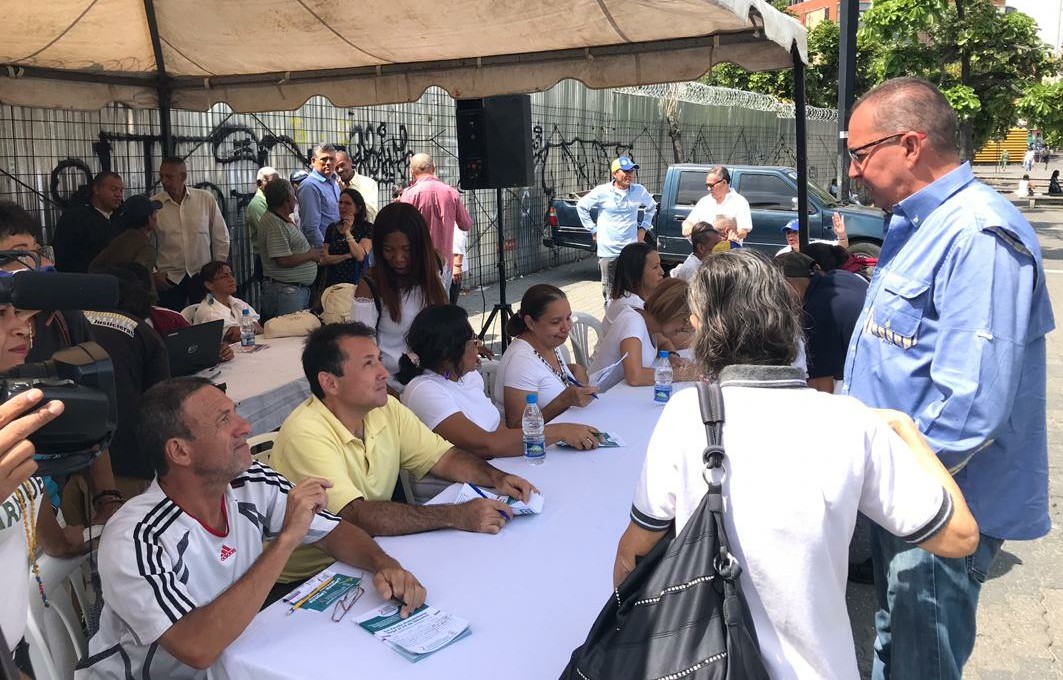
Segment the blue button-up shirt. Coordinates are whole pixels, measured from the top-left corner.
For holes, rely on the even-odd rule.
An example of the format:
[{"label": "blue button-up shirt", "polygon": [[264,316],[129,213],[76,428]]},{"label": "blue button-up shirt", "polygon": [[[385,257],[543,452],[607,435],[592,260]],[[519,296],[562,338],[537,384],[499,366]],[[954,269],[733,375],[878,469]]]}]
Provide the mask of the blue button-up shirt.
[{"label": "blue button-up shirt", "polygon": [[977,181],[966,163],[896,205],[860,319],[848,349],[845,372],[845,391],[871,406],[899,410],[910,415],[960,487],[983,533],[1002,539],[1033,539],[1049,532],[1046,421],[1046,334],[1055,327],[1037,237],[1025,217],[996,191]]},{"label": "blue button-up shirt", "polygon": [[300,227],[312,247],[320,247],[323,243],[325,231],[330,224],[339,221],[338,202],[340,189],[334,178],[326,178],[314,169],[298,187],[298,195]]},{"label": "blue button-up shirt", "polygon": [[[650,230],[657,206],[650,193],[640,184],[632,183],[626,191],[620,190],[612,182],[596,187],[581,198],[577,204],[577,210],[582,226],[597,235],[597,257],[617,257],[624,246],[637,240],[637,232],[639,228]],[[596,223],[591,219],[590,212],[594,208],[598,209]],[[644,208],[642,222],[638,222],[639,210]]]}]

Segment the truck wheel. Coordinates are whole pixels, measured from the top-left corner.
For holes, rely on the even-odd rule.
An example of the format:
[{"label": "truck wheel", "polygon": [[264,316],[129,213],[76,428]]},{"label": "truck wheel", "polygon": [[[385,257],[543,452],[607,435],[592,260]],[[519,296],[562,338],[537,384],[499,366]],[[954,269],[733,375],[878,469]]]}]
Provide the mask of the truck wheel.
[{"label": "truck wheel", "polygon": [[878,258],[881,250],[881,245],[877,243],[869,241],[859,241],[850,243],[848,250],[851,254],[857,254],[864,255],[869,257]]}]

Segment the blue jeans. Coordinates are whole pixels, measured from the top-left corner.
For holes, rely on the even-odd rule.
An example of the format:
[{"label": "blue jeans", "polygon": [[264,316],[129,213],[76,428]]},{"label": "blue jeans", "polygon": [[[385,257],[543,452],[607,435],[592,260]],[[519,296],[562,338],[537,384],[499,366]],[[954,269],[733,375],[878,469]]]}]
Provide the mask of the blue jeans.
[{"label": "blue jeans", "polygon": [[310,292],[310,287],[304,285],[284,283],[266,277],[262,283],[262,305],[261,314],[263,322],[275,317],[309,308]]},{"label": "blue jeans", "polygon": [[965,558],[942,558],[906,543],[876,525],[872,525],[871,545],[878,608],[875,618],[877,633],[872,671],[872,680],[961,680],[964,665],[972,653],[976,635],[976,611],[981,587],[1002,544],[1003,540],[981,534],[977,552]]}]

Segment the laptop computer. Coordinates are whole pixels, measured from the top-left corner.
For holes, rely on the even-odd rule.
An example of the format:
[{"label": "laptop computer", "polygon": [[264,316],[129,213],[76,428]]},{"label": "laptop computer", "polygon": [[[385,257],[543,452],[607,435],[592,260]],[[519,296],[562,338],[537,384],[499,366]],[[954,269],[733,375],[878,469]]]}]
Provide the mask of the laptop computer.
[{"label": "laptop computer", "polygon": [[169,357],[171,374],[174,377],[190,375],[206,368],[213,367],[219,363],[219,354],[224,328],[221,319],[180,329],[164,337]]}]

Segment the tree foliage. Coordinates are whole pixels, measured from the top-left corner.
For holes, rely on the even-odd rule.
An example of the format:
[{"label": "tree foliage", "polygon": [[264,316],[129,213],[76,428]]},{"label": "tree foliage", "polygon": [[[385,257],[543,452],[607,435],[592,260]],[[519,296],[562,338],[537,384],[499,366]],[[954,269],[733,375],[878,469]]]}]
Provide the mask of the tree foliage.
[{"label": "tree foliage", "polygon": [[1038,83],[1028,88],[1018,106],[1019,115],[1024,118],[1029,126],[1039,128],[1043,131],[1046,143],[1053,148],[1063,147],[1063,81]]},{"label": "tree foliage", "polygon": [[[865,14],[857,37],[856,96],[885,80],[900,76],[919,76],[938,85],[957,112],[961,125],[961,153],[969,157],[990,138],[1004,136],[1020,114],[1063,137],[1063,88],[1040,84],[1043,78],[1058,72],[1047,45],[1038,38],[1035,21],[1021,12],[1000,13],[989,0],[876,0]],[[836,107],[837,103],[839,26],[828,19],[816,24],[808,33],[809,66],[806,73],[806,99],[811,106]],[[732,64],[720,64],[700,80],[707,84],[766,93],[787,101],[793,99],[792,70],[752,74]]]},{"label": "tree foliage", "polygon": [[858,69],[868,70],[874,83],[900,76],[919,76],[938,85],[957,111],[961,126],[961,153],[969,157],[991,137],[1003,137],[1016,120],[1018,99],[1054,69],[1048,47],[1037,35],[1037,26],[1033,19],[1020,12],[1002,14],[987,0],[878,0],[864,15],[858,41]]}]

